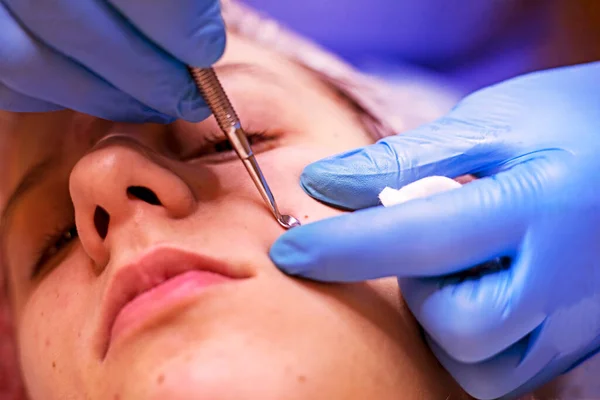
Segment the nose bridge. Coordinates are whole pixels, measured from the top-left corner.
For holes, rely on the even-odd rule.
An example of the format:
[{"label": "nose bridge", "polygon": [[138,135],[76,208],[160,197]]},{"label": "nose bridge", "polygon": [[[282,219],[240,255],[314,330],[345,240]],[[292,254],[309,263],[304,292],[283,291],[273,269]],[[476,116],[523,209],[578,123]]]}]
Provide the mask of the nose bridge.
[{"label": "nose bridge", "polygon": [[[152,160],[146,149],[120,144],[113,144],[96,149],[82,158],[72,171],[70,178],[70,190],[75,210],[76,223],[80,239],[89,256],[99,265],[105,265],[110,257],[110,250],[107,238],[135,215],[143,207],[145,214],[150,213],[167,218],[183,218],[192,212],[196,204],[194,196],[187,184],[177,174]],[[142,235],[144,232],[128,232],[129,235]]]}]

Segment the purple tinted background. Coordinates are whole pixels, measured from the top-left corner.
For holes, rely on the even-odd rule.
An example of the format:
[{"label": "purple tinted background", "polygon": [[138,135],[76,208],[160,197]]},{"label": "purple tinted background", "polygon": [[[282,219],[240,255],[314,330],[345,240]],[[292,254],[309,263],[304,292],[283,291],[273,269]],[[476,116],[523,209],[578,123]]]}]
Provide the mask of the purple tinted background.
[{"label": "purple tinted background", "polygon": [[390,67],[411,63],[418,65],[445,77],[467,92],[529,70],[535,62],[533,49],[541,39],[549,20],[550,1],[483,0],[244,0],[245,3],[265,12],[294,30],[314,40],[360,68],[373,72],[374,65],[389,73]]}]

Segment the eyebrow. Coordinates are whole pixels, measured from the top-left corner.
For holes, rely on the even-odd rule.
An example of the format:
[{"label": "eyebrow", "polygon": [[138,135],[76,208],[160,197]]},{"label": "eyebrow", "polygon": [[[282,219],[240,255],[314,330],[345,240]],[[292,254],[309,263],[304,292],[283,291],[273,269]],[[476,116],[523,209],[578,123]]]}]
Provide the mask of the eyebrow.
[{"label": "eyebrow", "polygon": [[263,66],[256,64],[239,62],[237,63],[231,63],[219,65],[215,65],[214,69],[218,76],[227,76],[244,75],[252,77],[259,77],[263,79],[270,79],[268,80],[277,79],[281,79],[278,74],[273,71],[268,69]]},{"label": "eyebrow", "polygon": [[56,157],[51,157],[41,161],[33,166],[26,172],[15,190],[8,199],[6,206],[0,218],[0,239],[3,238],[3,234],[6,226],[12,217],[14,210],[21,200],[42,183],[54,170],[57,166],[60,160]]},{"label": "eyebrow", "polygon": [[[20,202],[24,198],[43,182],[54,170],[59,163],[58,157],[52,157],[43,160],[30,168],[24,175],[17,187],[8,200],[0,218],[0,268],[8,269],[8,261],[6,257],[6,233],[9,227],[16,207]],[[8,280],[5,275],[4,284],[4,290],[9,289]]]}]

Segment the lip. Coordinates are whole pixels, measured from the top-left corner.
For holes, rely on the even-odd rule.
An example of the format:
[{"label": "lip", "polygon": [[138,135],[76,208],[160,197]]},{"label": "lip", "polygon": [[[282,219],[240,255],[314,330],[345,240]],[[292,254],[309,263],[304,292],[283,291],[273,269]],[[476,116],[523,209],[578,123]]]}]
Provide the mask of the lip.
[{"label": "lip", "polygon": [[192,252],[174,248],[161,246],[149,250],[130,263],[117,269],[108,286],[103,302],[100,332],[102,360],[106,357],[112,342],[161,311],[212,286],[224,284],[234,280],[251,278],[250,272],[241,270],[216,259]]}]

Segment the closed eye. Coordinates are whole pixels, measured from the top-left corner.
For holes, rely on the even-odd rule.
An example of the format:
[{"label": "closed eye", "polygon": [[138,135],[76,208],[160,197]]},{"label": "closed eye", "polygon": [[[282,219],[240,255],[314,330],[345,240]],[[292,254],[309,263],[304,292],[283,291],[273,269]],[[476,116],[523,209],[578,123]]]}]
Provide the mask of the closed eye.
[{"label": "closed eye", "polygon": [[[182,157],[182,161],[195,161],[197,160],[209,163],[218,163],[233,160],[237,158],[235,151],[228,139],[221,134],[203,137],[197,148]],[[277,146],[277,136],[264,131],[256,132],[246,132],[248,140],[254,152],[256,153],[265,152]]]},{"label": "closed eye", "polygon": [[53,263],[58,256],[59,258],[69,245],[78,238],[78,233],[76,224],[72,223],[66,228],[62,228],[56,229],[54,233],[47,235],[44,241],[38,256],[35,258],[36,262],[31,271],[31,277],[34,278],[41,274],[47,266]]}]

